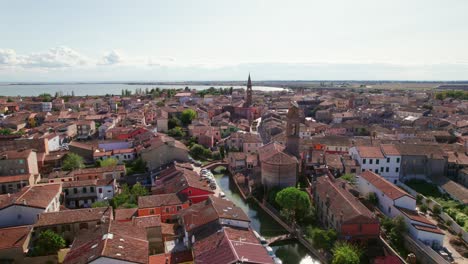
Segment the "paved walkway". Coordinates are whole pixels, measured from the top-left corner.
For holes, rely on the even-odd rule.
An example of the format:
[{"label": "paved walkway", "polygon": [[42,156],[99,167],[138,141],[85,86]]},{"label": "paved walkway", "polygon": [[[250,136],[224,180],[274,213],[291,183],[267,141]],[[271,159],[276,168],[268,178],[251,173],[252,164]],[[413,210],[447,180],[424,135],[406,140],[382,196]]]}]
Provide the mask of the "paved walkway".
[{"label": "paved walkway", "polygon": [[[212,191],[214,191],[214,196],[219,197],[220,197],[220,194],[222,191],[217,182],[218,181],[215,181],[216,185],[216,189]],[[202,168],[200,167],[194,166],[192,163],[193,170],[198,173],[199,176],[201,176],[200,173]]]},{"label": "paved walkway", "polygon": [[[447,230],[440,229],[445,233],[443,245],[445,247],[451,252],[455,262],[459,264],[468,264],[468,260],[465,258],[457,251],[452,246],[449,241],[453,238],[455,238],[457,237],[453,235]],[[426,215],[426,216],[430,221],[437,225],[437,220],[432,217],[428,212]]]}]

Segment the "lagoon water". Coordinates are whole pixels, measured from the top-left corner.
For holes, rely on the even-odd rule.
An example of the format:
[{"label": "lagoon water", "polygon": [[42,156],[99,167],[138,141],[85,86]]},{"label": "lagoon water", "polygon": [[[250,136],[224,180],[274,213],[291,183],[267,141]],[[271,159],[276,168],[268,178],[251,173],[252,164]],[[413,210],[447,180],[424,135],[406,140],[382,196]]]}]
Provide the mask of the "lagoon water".
[{"label": "lagoon water", "polygon": [[[191,89],[201,90],[211,88],[209,87],[222,88],[229,88],[231,86],[199,85],[184,84],[176,85],[158,85],[154,84],[150,85],[144,84],[107,83],[71,83],[49,84],[18,84],[0,83],[0,96],[36,96],[43,93],[48,93],[53,95],[57,92],[61,92],[64,95],[71,95],[73,91],[76,96],[97,95],[105,95],[107,94],[120,95],[122,90],[126,89],[133,92],[136,89],[150,89],[159,87],[161,89],[175,89],[184,88],[187,86]],[[253,86],[253,90],[272,91],[280,91],[284,88],[259,86]],[[247,88],[244,86],[232,86],[235,90],[237,88]]]}]

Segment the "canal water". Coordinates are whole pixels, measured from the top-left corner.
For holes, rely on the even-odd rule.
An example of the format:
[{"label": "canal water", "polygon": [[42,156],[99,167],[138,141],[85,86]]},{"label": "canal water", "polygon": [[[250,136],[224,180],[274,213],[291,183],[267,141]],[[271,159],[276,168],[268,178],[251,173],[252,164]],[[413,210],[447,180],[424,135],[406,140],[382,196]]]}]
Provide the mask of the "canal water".
[{"label": "canal water", "polygon": [[[284,234],[286,234],[286,230],[276,223],[273,219],[254,203],[248,203],[243,200],[234,184],[228,175],[215,174],[216,181],[228,199],[244,210],[251,220],[251,227],[266,238]],[[282,260],[284,264],[316,264],[321,263],[313,257],[299,242],[295,241],[278,243],[278,245],[272,247],[275,252],[276,256]]]}]

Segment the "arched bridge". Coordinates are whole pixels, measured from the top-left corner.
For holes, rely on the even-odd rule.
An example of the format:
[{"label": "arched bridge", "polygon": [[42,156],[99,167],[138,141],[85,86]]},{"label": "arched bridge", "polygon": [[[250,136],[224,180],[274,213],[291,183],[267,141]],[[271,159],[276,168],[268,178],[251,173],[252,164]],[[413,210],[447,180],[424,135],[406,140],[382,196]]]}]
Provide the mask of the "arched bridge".
[{"label": "arched bridge", "polygon": [[278,242],[290,240],[295,239],[295,236],[294,236],[290,234],[284,234],[286,235],[275,236],[277,237],[272,237],[267,239],[267,244],[270,245],[271,245]]},{"label": "arched bridge", "polygon": [[200,168],[205,169],[211,170],[216,168],[220,166],[225,167],[227,170],[228,166],[228,163],[224,161],[215,161],[204,165]]}]

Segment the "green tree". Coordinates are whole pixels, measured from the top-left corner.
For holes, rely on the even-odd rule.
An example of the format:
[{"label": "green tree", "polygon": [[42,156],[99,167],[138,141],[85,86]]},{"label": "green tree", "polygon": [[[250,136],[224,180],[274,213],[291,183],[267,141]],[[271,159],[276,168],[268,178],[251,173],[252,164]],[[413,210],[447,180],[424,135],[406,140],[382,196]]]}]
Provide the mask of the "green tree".
[{"label": "green tree", "polygon": [[191,148],[190,149],[190,154],[193,158],[198,159],[203,157],[204,155],[205,148],[201,145],[197,144],[193,144]]},{"label": "green tree", "polygon": [[356,183],[356,179],[354,174],[345,174],[340,177],[340,178],[344,180],[353,185]]},{"label": "green tree", "polygon": [[99,166],[102,167],[112,167],[117,165],[118,164],[118,160],[115,158],[106,158],[108,159],[100,160],[99,162]]},{"label": "green tree", "polygon": [[192,109],[187,109],[183,111],[180,118],[183,124],[186,125],[191,124],[192,120],[196,118],[197,116],[197,112]]},{"label": "green tree", "polygon": [[94,202],[91,206],[93,208],[103,207],[107,207],[109,206],[109,202],[107,201],[98,201]]},{"label": "green tree", "polygon": [[148,195],[148,190],[139,182],[136,183],[136,184],[132,186],[131,190],[131,194],[135,196],[137,199],[140,196],[144,196]]},{"label": "green tree", "polygon": [[140,157],[126,164],[126,171],[127,175],[130,175],[138,173],[144,173],[146,170],[146,162]]},{"label": "green tree", "polygon": [[226,158],[225,157],[225,153],[226,155],[225,151],[225,147],[224,146],[220,146],[219,151],[220,154],[222,159]]},{"label": "green tree", "polygon": [[43,93],[38,96],[41,100],[43,102],[50,102],[52,101],[52,97],[51,94],[45,93]]},{"label": "green tree", "polygon": [[422,203],[423,197],[421,194],[417,194],[416,197],[416,202],[418,205]]},{"label": "green tree", "polygon": [[424,204],[422,204],[419,206],[419,210],[423,213],[426,213],[428,209],[428,206]]},{"label": "green tree", "polygon": [[168,129],[171,129],[176,127],[180,127],[182,126],[182,122],[176,117],[172,117],[174,118],[169,119],[168,124]]},{"label": "green tree", "polygon": [[333,255],[332,264],[359,264],[360,262],[360,257],[362,253],[360,249],[356,246],[345,242],[339,242],[334,244],[334,246],[332,250]]},{"label": "green tree", "polygon": [[185,136],[185,132],[183,131],[181,127],[178,126],[168,130],[168,135],[172,137],[183,137]]},{"label": "green tree", "polygon": [[65,247],[66,243],[64,239],[59,235],[50,230],[47,230],[40,233],[34,247],[34,254],[40,256],[48,255],[52,254],[56,254],[58,250]]},{"label": "green tree", "polygon": [[366,199],[373,205],[376,206],[378,205],[378,198],[375,192],[371,192],[369,193],[368,194]]},{"label": "green tree", "polygon": [[84,167],[84,162],[83,158],[79,155],[74,153],[69,153],[64,160],[62,165],[62,169],[65,170],[72,170],[82,168]]},{"label": "green tree", "polygon": [[309,196],[306,192],[300,190],[294,187],[289,187],[284,189],[277,193],[275,200],[281,208],[290,212],[292,216],[293,221],[303,217],[306,211],[310,209],[311,204]]},{"label": "green tree", "polygon": [[441,213],[441,208],[440,206],[436,204],[436,205],[433,206],[432,211],[434,215],[439,216]]},{"label": "green tree", "polygon": [[320,249],[330,250],[333,246],[335,242],[337,239],[337,234],[335,230],[331,229],[325,230],[318,228],[309,228],[307,231],[307,235],[312,241],[314,245],[315,246]]},{"label": "green tree", "polygon": [[8,128],[3,128],[1,129],[0,130],[0,135],[10,135],[12,134],[12,130]]}]

